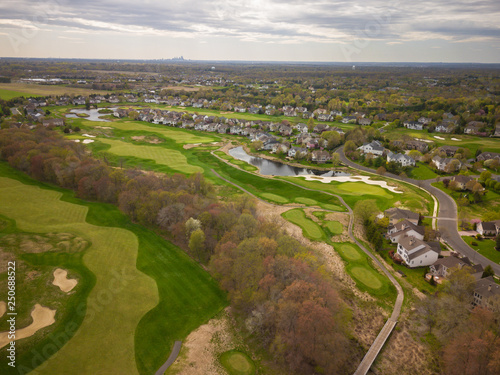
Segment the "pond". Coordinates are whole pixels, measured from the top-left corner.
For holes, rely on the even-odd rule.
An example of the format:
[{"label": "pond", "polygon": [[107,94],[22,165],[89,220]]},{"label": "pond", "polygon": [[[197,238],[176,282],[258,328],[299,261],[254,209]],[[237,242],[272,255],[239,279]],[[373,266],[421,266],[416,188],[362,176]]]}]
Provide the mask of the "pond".
[{"label": "pond", "polygon": [[100,108],[98,109],[92,109],[88,110],[84,109],[73,109],[70,111],[71,113],[66,115],[67,118],[80,118],[76,115],[81,113],[89,115],[87,116],[89,117],[85,117],[82,119],[99,122],[109,122],[109,120],[100,118],[100,116],[110,115],[108,114],[99,113],[98,111],[104,109],[109,109],[107,108]]},{"label": "pond", "polygon": [[328,171],[305,168],[294,167],[286,164],[248,155],[242,147],[230,149],[229,154],[236,159],[244,161],[259,168],[261,175],[282,176],[314,175],[326,177],[343,176],[350,176],[350,174],[340,171],[334,171],[332,170]]}]

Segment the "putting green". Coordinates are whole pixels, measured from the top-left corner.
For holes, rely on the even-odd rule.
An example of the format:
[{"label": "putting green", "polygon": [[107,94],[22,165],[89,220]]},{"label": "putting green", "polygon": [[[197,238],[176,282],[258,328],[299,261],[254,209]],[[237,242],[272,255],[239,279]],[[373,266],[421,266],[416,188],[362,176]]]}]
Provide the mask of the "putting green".
[{"label": "putting green", "polygon": [[[114,122],[109,122],[104,125],[121,130],[134,131],[139,131],[159,134],[165,137],[174,140],[177,144],[211,143],[220,139],[210,135],[196,135],[189,131],[165,126],[151,125],[147,125],[142,122],[126,121],[118,121]],[[88,126],[103,126],[102,122],[85,121],[81,124]]]},{"label": "putting green", "polygon": [[277,195],[270,193],[261,193],[260,196],[268,200],[273,201],[279,203],[288,203],[289,201],[287,198]]},{"label": "putting green", "polygon": [[297,203],[301,203],[307,205],[318,205],[318,202],[315,200],[309,198],[299,197],[298,197],[294,199]]},{"label": "putting green", "polygon": [[354,267],[350,269],[352,276],[365,285],[373,289],[379,289],[382,287],[382,283],[374,272],[373,270],[368,269],[364,267]]},{"label": "putting green", "polygon": [[[343,231],[343,227],[341,223],[337,221],[327,221],[325,224],[325,226],[329,229],[331,233],[336,234],[341,234]],[[348,246],[347,244],[346,246]]]},{"label": "putting green", "polygon": [[174,150],[159,146],[155,146],[137,145],[117,140],[102,138],[97,139],[103,143],[110,145],[112,147],[107,151],[119,156],[130,156],[145,159],[149,159],[154,161],[158,164],[165,165],[173,169],[183,173],[190,173],[203,172],[203,169],[197,166],[190,165],[187,161],[187,158],[180,151]]},{"label": "putting green", "polygon": [[348,244],[344,244],[340,246],[340,250],[345,257],[351,260],[358,260],[362,258],[360,253],[359,252],[354,246]]},{"label": "putting green", "polygon": [[285,219],[297,225],[302,228],[304,236],[317,241],[324,239],[325,236],[323,231],[320,226],[311,220],[306,217],[304,211],[300,209],[293,209],[281,214]]},{"label": "putting green", "polygon": [[222,354],[220,357],[220,361],[222,365],[227,371],[231,375],[251,375],[255,374],[255,365],[253,361],[245,354],[241,352],[235,350],[231,350]]},{"label": "putting green", "polygon": [[0,177],[0,213],[15,220],[18,228],[23,231],[36,233],[59,232],[67,232],[90,239],[91,245],[83,256],[83,262],[95,275],[96,283],[89,295],[84,320],[75,335],[61,348],[54,344],[48,351],[51,355],[59,349],[56,355],[51,356],[43,354],[44,363],[35,373],[40,374],[67,374],[75,372],[75,364],[78,364],[78,372],[89,374],[119,373],[124,374],[138,374],[134,346],[134,337],[137,326],[142,317],[158,303],[159,299],[157,286],[154,280],[137,270],[138,238],[131,232],[122,228],[102,227],[86,223],[87,207],[59,200],[63,194],[58,192],[24,184],[16,180]]}]

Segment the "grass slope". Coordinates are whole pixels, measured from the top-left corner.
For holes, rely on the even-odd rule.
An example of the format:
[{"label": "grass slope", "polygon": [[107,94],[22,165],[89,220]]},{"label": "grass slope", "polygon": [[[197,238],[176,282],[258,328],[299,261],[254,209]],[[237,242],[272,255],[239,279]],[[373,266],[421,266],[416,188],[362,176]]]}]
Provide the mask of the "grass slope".
[{"label": "grass slope", "polygon": [[[76,199],[72,192],[39,183],[12,169],[6,163],[0,163],[0,175],[17,179],[23,183],[24,189],[38,203],[43,195],[43,205],[48,206],[48,211],[41,210],[36,205],[27,204],[29,211],[21,213],[16,203],[27,200],[27,194],[14,195],[20,182],[3,178],[12,197],[0,206],[0,213],[7,207],[21,218],[17,225],[21,225],[31,216],[33,221],[28,224],[36,231],[40,231],[41,224],[46,230],[61,229],[69,225],[76,234],[89,231],[96,239],[90,238],[92,245],[83,261],[96,274],[97,282],[90,295],[84,321],[74,338],[49,360],[41,373],[72,373],[77,362],[81,373],[132,373],[150,374],[155,372],[168,357],[175,340],[183,339],[194,329],[209,319],[227,305],[225,294],[210,275],[178,248],[145,228],[131,223],[115,206]],[[64,207],[63,211],[50,216],[56,206]]]},{"label": "grass slope", "polygon": [[147,160],[151,160],[158,164],[167,166],[176,171],[183,173],[194,173],[203,171],[200,167],[191,165],[188,162],[185,156],[179,151],[159,146],[135,145],[131,143],[111,139],[99,138],[99,141],[103,143],[112,146],[106,151],[118,156],[127,157],[131,156],[134,157]]}]

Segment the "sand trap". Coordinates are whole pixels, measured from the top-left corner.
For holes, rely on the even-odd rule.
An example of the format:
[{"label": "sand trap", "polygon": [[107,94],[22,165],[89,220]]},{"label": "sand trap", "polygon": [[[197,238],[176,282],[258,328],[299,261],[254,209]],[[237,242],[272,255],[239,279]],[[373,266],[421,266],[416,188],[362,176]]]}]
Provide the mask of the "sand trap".
[{"label": "sand trap", "polygon": [[416,140],[421,141],[428,143],[433,143],[433,141],[431,140],[416,138]]},{"label": "sand trap", "polygon": [[95,135],[91,135],[84,133],[86,134],[82,134],[82,136],[94,138],[97,137]]},{"label": "sand trap", "polygon": [[451,138],[451,140],[456,141],[461,141],[461,139],[453,138]]},{"label": "sand trap", "polygon": [[[18,340],[29,337],[36,333],[37,331],[54,323],[55,321],[54,317],[55,317],[56,310],[51,310],[50,308],[41,306],[40,304],[36,304],[34,308],[31,313],[33,321],[30,325],[24,328],[16,330],[16,341],[20,341]],[[8,345],[11,340],[8,337],[9,332],[8,331],[0,333],[0,348]]]},{"label": "sand trap", "polygon": [[1,317],[5,314],[7,307],[7,305],[5,301],[0,301],[0,317]]},{"label": "sand trap", "polygon": [[445,140],[445,138],[438,136],[434,136],[434,138],[441,140]]},{"label": "sand trap", "polygon": [[113,129],[112,127],[100,126],[96,126],[93,128],[102,129],[106,129],[110,130],[108,129]]},{"label": "sand trap", "polygon": [[95,140],[86,139],[85,141],[84,139],[82,143],[85,144],[93,143],[94,141]]},{"label": "sand trap", "polygon": [[306,177],[306,180],[311,181],[317,180],[323,183],[330,183],[331,181],[346,182],[363,182],[372,185],[377,185],[390,191],[399,194],[404,193],[396,189],[398,188],[389,186],[386,181],[375,181],[371,180],[369,176],[345,176],[329,177],[325,177],[310,175],[305,175],[307,176],[301,175],[296,177]]},{"label": "sand trap", "polygon": [[59,268],[58,268],[53,272],[54,278],[54,282],[53,280],[52,284],[59,287],[63,292],[67,293],[70,291],[77,285],[78,281],[75,279],[68,279],[67,276],[67,271]]},{"label": "sand trap", "polygon": [[74,142],[79,143],[80,143],[80,141],[78,138],[77,140],[73,140]]}]

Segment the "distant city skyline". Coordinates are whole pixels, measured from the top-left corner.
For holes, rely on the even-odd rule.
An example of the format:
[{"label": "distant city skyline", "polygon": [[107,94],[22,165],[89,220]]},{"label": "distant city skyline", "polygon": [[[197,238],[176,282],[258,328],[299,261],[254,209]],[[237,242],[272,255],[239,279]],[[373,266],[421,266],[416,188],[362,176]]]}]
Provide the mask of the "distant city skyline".
[{"label": "distant city skyline", "polygon": [[207,2],[184,0],[166,3],[156,0],[139,2],[128,0],[119,1],[107,0],[78,2],[74,0],[18,0],[5,0],[0,3],[0,57],[127,59],[167,59],[178,56],[193,60],[302,61],[333,62],[455,62],[500,63],[500,4],[497,0],[469,1],[454,0],[434,2],[429,1],[343,0],[322,1],[276,0],[218,0]]}]

